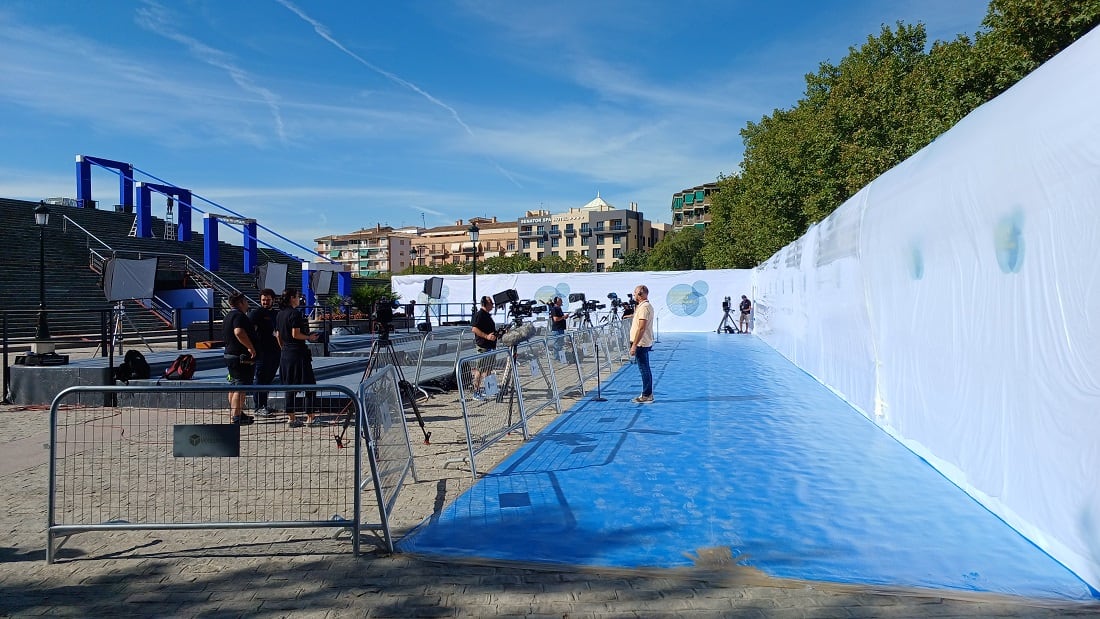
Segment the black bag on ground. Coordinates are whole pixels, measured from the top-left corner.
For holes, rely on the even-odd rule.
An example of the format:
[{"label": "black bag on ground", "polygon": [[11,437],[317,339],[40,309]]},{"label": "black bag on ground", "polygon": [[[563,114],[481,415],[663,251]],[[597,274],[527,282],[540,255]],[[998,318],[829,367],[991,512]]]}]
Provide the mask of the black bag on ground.
[{"label": "black bag on ground", "polygon": [[132,379],[148,379],[150,376],[150,367],[143,354],[139,350],[132,349],[127,351],[121,364],[115,368],[115,379],[120,381],[127,382]]}]

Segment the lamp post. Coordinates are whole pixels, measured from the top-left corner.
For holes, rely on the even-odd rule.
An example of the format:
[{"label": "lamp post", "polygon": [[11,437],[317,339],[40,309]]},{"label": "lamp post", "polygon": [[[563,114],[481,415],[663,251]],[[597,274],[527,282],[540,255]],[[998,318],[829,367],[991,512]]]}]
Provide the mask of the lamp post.
[{"label": "lamp post", "polygon": [[418,255],[418,251],[415,246],[414,246],[409,249],[410,262],[410,266],[415,267],[418,265],[416,260]]},{"label": "lamp post", "polygon": [[38,321],[35,336],[35,354],[45,354],[52,353],[54,349],[51,340],[46,312],[45,297],[45,265],[44,240],[45,232],[49,219],[50,212],[44,201],[40,201],[39,206],[34,209],[35,224],[39,227],[40,235],[39,280],[39,296]]},{"label": "lamp post", "polygon": [[479,235],[480,230],[475,222],[468,228],[468,233],[472,242],[473,259],[472,272],[473,302],[474,307],[472,312],[476,312],[479,305],[476,287],[477,261],[477,255]]}]

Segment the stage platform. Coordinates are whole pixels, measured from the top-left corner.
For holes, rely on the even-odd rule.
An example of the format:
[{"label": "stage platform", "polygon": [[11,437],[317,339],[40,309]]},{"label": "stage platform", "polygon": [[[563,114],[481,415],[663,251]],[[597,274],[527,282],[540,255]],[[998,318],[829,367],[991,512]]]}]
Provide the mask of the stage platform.
[{"label": "stage platform", "polygon": [[[57,393],[74,386],[100,386],[113,384],[110,360],[106,357],[90,357],[59,366],[33,366],[11,365],[10,370],[10,398],[13,403],[24,405],[49,405]],[[142,352],[150,366],[150,380],[130,380],[130,386],[227,384],[223,349],[184,349]],[[324,345],[312,344],[314,370],[318,383],[340,385],[356,391],[369,365],[373,339],[365,336],[332,336],[329,343],[330,356],[323,356]],[[434,384],[453,379],[457,351],[451,346],[433,345],[420,362],[421,347],[419,340],[394,343],[394,355],[407,380],[425,384]],[[196,361],[196,371],[193,379],[188,381],[157,380],[180,354],[192,354]],[[186,406],[186,402],[173,393],[169,401],[141,402],[146,406]],[[274,406],[281,407],[282,396],[281,392],[272,395]],[[122,362],[122,355],[114,357],[115,366]],[[415,375],[418,362],[420,366],[419,381]]]}]

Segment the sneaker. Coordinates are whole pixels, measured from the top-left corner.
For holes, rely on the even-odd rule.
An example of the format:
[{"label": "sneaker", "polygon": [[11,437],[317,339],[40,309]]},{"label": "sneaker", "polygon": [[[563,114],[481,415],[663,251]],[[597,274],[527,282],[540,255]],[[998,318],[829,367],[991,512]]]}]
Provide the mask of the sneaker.
[{"label": "sneaker", "polygon": [[328,423],[318,418],[315,418],[311,420],[306,424],[310,427],[324,427],[328,425]]},{"label": "sneaker", "polygon": [[290,428],[299,428],[305,426],[304,422],[300,419],[296,418],[292,420],[288,420],[287,425]]},{"label": "sneaker", "polygon": [[249,425],[254,423],[254,419],[251,415],[242,414],[241,416],[232,418],[232,423],[236,425]]},{"label": "sneaker", "polygon": [[487,399],[483,391],[481,390],[476,390],[471,395],[472,399],[479,401],[483,401]]},{"label": "sneaker", "polygon": [[640,395],[630,400],[634,403],[648,403],[653,402],[653,396],[648,396]]},{"label": "sneaker", "polygon": [[255,409],[254,414],[255,417],[270,417],[274,416],[275,412],[266,406],[262,406]]}]

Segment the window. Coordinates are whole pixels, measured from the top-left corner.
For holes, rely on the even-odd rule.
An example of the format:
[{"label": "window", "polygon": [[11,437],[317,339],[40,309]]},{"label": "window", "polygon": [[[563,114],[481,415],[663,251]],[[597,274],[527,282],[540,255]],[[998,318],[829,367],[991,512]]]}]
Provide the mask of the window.
[{"label": "window", "polygon": [[551,243],[552,247],[558,247],[559,245],[559,239],[558,237],[554,237],[551,239]]},{"label": "window", "polygon": [[596,271],[599,272],[604,272],[604,264],[602,263],[596,263]]},{"label": "window", "polygon": [[575,241],[575,237],[569,236],[570,237],[566,237],[566,246],[574,246]]},{"label": "window", "polygon": [[545,246],[545,241],[543,238],[539,238],[537,242],[537,247],[541,248]]},{"label": "window", "polygon": [[514,251],[516,248],[516,243],[514,240],[510,240],[507,244],[507,249],[510,251]]},{"label": "window", "polygon": [[576,252],[573,250],[568,250],[566,253],[566,257],[569,258],[575,257],[574,256]]},{"label": "window", "polygon": [[615,258],[621,258],[623,254],[622,253],[622,249],[620,248],[614,248],[612,252],[612,256]]},{"label": "window", "polygon": [[551,226],[551,232],[558,232],[559,230],[559,225],[555,224],[554,224],[552,225]]},{"label": "window", "polygon": [[541,225],[537,226],[536,231],[539,235],[545,232],[545,226]]},{"label": "window", "polygon": [[530,239],[524,239],[523,242],[523,249],[525,250],[530,249],[531,245],[531,243]]},{"label": "window", "polygon": [[574,229],[574,224],[570,223],[566,224],[566,231],[569,232],[573,231]]},{"label": "window", "polygon": [[617,244],[621,244],[622,243],[625,236],[626,235],[620,234],[616,234],[614,235],[613,236],[613,243]]},{"label": "window", "polygon": [[582,223],[581,226],[581,231],[588,231],[589,229],[589,224],[587,223]]},{"label": "window", "polygon": [[623,225],[623,220],[619,219],[615,219],[610,221],[610,225],[612,229],[622,229]]},{"label": "window", "polygon": [[581,255],[585,257],[589,257],[589,250],[585,249],[581,251]]},{"label": "window", "polygon": [[597,250],[597,259],[604,259],[605,257],[605,250],[601,248]]}]

